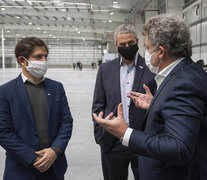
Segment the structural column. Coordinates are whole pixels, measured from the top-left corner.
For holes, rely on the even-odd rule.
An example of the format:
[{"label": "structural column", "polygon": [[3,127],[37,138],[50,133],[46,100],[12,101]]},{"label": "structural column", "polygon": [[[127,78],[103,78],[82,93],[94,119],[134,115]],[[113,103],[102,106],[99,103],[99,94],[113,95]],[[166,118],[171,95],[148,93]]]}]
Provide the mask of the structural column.
[{"label": "structural column", "polygon": [[[17,35],[15,38],[15,44],[17,44]],[[16,59],[16,68],[18,68],[18,63]]]},{"label": "structural column", "polygon": [[4,30],[2,26],[2,67],[4,71],[5,69],[5,60],[4,47]]}]

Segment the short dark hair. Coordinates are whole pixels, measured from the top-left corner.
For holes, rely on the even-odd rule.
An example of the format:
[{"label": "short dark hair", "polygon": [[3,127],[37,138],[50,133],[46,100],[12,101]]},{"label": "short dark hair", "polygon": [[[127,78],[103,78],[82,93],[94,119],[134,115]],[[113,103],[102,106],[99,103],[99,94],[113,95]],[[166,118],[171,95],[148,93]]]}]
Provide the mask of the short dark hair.
[{"label": "short dark hair", "polygon": [[44,41],[36,37],[27,37],[25,38],[24,38],[18,42],[16,46],[14,51],[15,53],[16,58],[18,58],[20,56],[25,56],[23,57],[28,58],[33,52],[35,47],[40,46],[46,47],[45,48],[48,54],[49,51],[47,46]]}]

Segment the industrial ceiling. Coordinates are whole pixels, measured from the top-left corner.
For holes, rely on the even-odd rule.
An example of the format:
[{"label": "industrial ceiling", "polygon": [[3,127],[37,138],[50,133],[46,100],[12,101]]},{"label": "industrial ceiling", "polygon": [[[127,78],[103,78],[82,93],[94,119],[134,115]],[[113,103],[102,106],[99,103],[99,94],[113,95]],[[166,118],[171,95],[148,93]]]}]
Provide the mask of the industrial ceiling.
[{"label": "industrial ceiling", "polygon": [[143,10],[150,1],[142,0],[72,0],[4,0],[0,0],[0,28],[3,28],[5,38],[10,37],[39,36],[38,37],[61,39],[59,38],[68,39],[99,40],[106,41],[110,40],[114,30],[117,26],[125,22],[131,23],[137,14]]}]

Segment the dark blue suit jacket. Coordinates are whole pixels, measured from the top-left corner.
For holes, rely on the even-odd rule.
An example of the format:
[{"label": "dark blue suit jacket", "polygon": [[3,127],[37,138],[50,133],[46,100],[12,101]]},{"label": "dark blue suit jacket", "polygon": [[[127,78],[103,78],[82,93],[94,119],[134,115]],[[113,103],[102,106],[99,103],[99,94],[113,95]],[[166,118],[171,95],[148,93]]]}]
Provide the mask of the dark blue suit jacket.
[{"label": "dark blue suit jacket", "polygon": [[[6,151],[6,160],[4,176],[4,180],[11,180],[34,179],[34,169],[31,164],[36,157],[35,152],[39,150],[39,144],[37,132],[29,98],[26,88],[20,74],[17,78],[1,86],[0,87],[0,144]],[[61,83],[45,78],[45,87],[47,99],[48,125],[49,140],[51,147],[56,146],[60,148],[64,151],[66,147],[71,136],[72,128],[72,124],[73,120],[69,110],[68,103],[66,98],[64,89]],[[67,167],[67,162],[64,153],[62,156],[57,158],[53,165],[54,171],[57,177],[63,177],[66,171]]]},{"label": "dark blue suit jacket", "polygon": [[137,154],[142,155],[139,159],[140,180],[207,180],[207,96],[207,73],[199,66],[193,62],[190,58],[186,58],[177,65],[163,81],[155,95],[148,110],[146,117],[146,124],[144,132],[134,130],[131,135],[129,145],[130,150]]},{"label": "dark blue suit jacket", "polygon": [[[117,113],[117,108],[119,103],[121,103],[120,77],[120,58],[117,58],[109,62],[103,63],[99,68],[97,76],[95,88],[94,93],[92,112],[98,114],[102,111],[104,112],[105,118],[109,113],[113,112],[116,117]],[[144,93],[143,84],[145,84],[153,91],[155,87],[154,74],[150,72],[150,70],[146,67],[144,58],[139,55],[138,56],[136,69],[132,91]],[[109,151],[113,146],[117,139],[116,137],[112,135],[102,127],[94,121],[94,133],[96,142],[99,143],[105,152]],[[134,103],[131,100],[129,111],[129,115],[130,127],[137,129],[141,129],[146,111],[135,107]]]}]

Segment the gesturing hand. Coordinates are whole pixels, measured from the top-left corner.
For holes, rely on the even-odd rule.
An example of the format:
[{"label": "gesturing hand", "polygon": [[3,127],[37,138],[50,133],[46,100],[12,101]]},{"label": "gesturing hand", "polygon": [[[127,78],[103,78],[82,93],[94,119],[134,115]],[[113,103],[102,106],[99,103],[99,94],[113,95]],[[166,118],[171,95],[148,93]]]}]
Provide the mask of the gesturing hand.
[{"label": "gesturing hand", "polygon": [[104,127],[105,129],[115,136],[119,138],[123,137],[128,126],[125,120],[124,121],[123,110],[123,106],[121,102],[118,106],[118,115],[116,118],[111,112],[104,120],[103,116],[103,112],[100,112],[98,116],[94,113],[93,112],[93,116],[97,123]]},{"label": "gesturing hand", "polygon": [[48,170],[52,164],[53,164],[57,157],[56,153],[50,148],[45,148],[47,149],[44,149],[40,151],[38,151],[36,152],[37,156],[37,157],[34,164],[33,164],[35,168],[39,170],[40,172],[44,172]]},{"label": "gesturing hand", "polygon": [[145,90],[146,94],[141,93],[137,92],[130,92],[128,96],[127,94],[127,97],[131,98],[133,101],[136,107],[143,109],[148,109],[153,98],[153,97],[152,93],[151,93],[149,88],[144,84],[143,87]]}]

